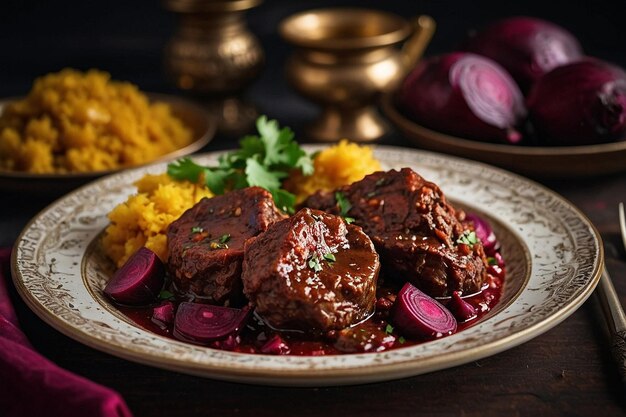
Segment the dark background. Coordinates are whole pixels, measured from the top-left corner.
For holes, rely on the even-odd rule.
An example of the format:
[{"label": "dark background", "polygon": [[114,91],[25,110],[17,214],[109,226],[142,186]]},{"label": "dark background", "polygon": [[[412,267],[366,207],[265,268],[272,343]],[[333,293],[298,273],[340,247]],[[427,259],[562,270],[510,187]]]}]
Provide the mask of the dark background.
[{"label": "dark background", "polygon": [[[161,2],[144,0],[80,1],[55,1],[3,0],[0,12],[0,97],[25,94],[36,76],[68,67],[82,69],[97,68],[110,72],[115,79],[132,81],[145,91],[175,92],[162,72],[162,51],[165,43],[175,30],[176,18],[162,7]],[[316,109],[292,92],[281,78],[283,64],[291,49],[279,37],[276,29],[281,19],[297,11],[323,6],[348,5],[385,9],[409,17],[424,13],[431,15],[438,23],[437,31],[426,53],[430,55],[453,50],[470,30],[478,28],[499,17],[515,15],[526,15],[540,17],[556,22],[577,35],[587,53],[626,66],[625,35],[626,2],[613,0],[581,1],[519,0],[423,0],[418,2],[405,0],[321,1],[268,0],[260,6],[248,12],[247,17],[252,31],[259,36],[267,57],[266,69],[248,94],[264,113],[295,125],[296,130],[302,120],[309,118]]]}]

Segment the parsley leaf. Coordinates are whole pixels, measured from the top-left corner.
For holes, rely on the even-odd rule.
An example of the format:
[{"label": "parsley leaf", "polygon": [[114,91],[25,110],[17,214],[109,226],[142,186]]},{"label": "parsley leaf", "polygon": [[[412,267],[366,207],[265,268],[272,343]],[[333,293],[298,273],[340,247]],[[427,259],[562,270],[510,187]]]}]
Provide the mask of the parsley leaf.
[{"label": "parsley leaf", "polygon": [[300,168],[303,174],[303,175],[308,176],[312,175],[314,172],[314,167],[313,162],[310,156],[303,154],[298,159],[295,164],[296,168]]},{"label": "parsley leaf", "polygon": [[164,290],[161,290],[158,296],[159,299],[162,300],[169,300],[174,298],[174,294],[171,292],[167,290],[163,289]]},{"label": "parsley leaf", "polygon": [[355,220],[354,218],[347,216],[348,213],[352,207],[350,202],[343,193],[338,191],[339,192],[335,192],[335,198],[340,212],[340,216],[344,218],[345,222],[349,224],[353,223]]},{"label": "parsley leaf", "polygon": [[299,170],[305,175],[311,175],[313,171],[313,162],[311,158],[298,144],[294,139],[294,132],[288,127],[281,128],[276,120],[269,120],[266,116],[262,116],[257,119],[256,125],[259,135],[249,135],[242,138],[239,143],[240,148],[219,157],[217,166],[204,167],[195,163],[188,158],[184,158],[168,165],[167,173],[174,179],[196,182],[203,181],[214,194],[219,195],[231,190],[244,188],[250,186],[259,186],[266,189],[272,193],[277,207],[288,213],[294,213],[295,196],[282,188],[282,181],[295,169]]},{"label": "parsley leaf", "polygon": [[187,180],[193,182],[198,182],[200,175],[204,173],[207,169],[199,165],[198,165],[189,158],[185,157],[178,160],[172,163],[168,164],[167,169],[167,174],[171,177],[178,180]]},{"label": "parsley leaf", "polygon": [[206,169],[204,173],[204,181],[207,187],[215,194],[224,194],[227,186],[227,181],[232,174],[233,174],[233,170],[217,169]]},{"label": "parsley leaf", "polygon": [[352,206],[349,200],[345,196],[342,192],[335,192],[335,198],[340,212],[340,216],[344,218],[344,221],[348,224],[352,223],[356,220],[352,217],[347,216],[348,213]]},{"label": "parsley leaf", "polygon": [[465,244],[469,246],[473,246],[474,244],[478,243],[478,239],[476,235],[475,231],[471,231],[467,230],[455,241],[459,244]]},{"label": "parsley leaf", "polygon": [[335,262],[336,260],[336,258],[334,254],[332,253],[327,253],[323,255],[323,257],[326,261],[331,262]]},{"label": "parsley leaf", "polygon": [[393,333],[394,329],[394,328],[391,324],[387,324],[385,329],[385,333],[389,334]]},{"label": "parsley leaf", "polygon": [[276,206],[285,213],[292,214],[294,213],[294,208],[296,199],[295,195],[285,190],[281,189],[269,190],[271,192]]},{"label": "parsley leaf", "polygon": [[319,258],[317,254],[317,252],[314,252],[311,258],[309,259],[308,264],[309,268],[313,269],[315,272],[319,272],[323,269]]},{"label": "parsley leaf", "polygon": [[321,261],[322,259],[324,260],[330,263],[335,262],[336,258],[334,254],[330,252],[323,254],[321,260],[318,255],[315,251],[308,261],[308,266],[316,272],[318,272],[323,269]]},{"label": "parsley leaf", "polygon": [[256,155],[260,155],[264,154],[265,150],[264,144],[259,139],[257,136],[249,135],[241,139],[239,143],[240,145],[240,149],[231,153],[230,156],[231,165],[236,165],[240,162],[241,168],[245,167],[245,161],[249,158],[253,157]]},{"label": "parsley leaf", "polygon": [[247,158],[245,171],[247,183],[251,186],[258,186],[270,190],[279,189],[281,185],[280,180],[281,175],[276,175],[285,173],[275,173],[270,171],[263,165],[253,158]]}]

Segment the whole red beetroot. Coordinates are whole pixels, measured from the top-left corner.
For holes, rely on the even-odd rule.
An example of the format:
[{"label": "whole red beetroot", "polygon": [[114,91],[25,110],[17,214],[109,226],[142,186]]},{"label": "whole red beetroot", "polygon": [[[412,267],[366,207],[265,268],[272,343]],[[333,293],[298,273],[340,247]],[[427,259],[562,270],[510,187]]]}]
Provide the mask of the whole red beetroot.
[{"label": "whole red beetroot", "polygon": [[626,137],[626,74],[622,69],[601,60],[588,58],[584,60],[556,68],[538,81],[530,92],[527,101],[529,116],[538,139],[543,144],[560,146],[565,145],[585,145],[612,141]]},{"label": "whole red beetroot", "polygon": [[556,24],[536,18],[519,16],[499,20],[494,22],[470,37],[465,47],[467,51],[479,54],[490,58],[497,62],[509,72],[524,92],[528,92],[534,83],[546,73],[559,66],[574,62],[583,58],[582,49],[577,39],[569,32]]}]

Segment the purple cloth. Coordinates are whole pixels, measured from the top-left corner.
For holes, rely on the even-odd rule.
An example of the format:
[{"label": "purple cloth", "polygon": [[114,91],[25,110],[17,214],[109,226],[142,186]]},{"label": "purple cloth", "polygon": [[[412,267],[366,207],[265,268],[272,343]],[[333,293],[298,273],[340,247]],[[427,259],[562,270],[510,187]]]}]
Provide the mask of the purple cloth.
[{"label": "purple cloth", "polygon": [[0,415],[9,417],[52,416],[77,417],[133,417],[121,396],[116,392],[70,372],[60,368],[34,350],[19,326],[16,315],[8,295],[10,254],[10,248],[0,248]]}]

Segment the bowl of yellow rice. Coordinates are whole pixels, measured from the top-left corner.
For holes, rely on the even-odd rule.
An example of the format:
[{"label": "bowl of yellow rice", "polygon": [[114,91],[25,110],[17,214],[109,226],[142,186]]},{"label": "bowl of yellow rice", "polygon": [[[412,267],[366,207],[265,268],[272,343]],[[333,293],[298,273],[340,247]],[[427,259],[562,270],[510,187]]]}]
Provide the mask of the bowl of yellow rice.
[{"label": "bowl of yellow rice", "polygon": [[69,68],[37,78],[27,96],[0,101],[0,190],[60,194],[105,174],[158,161],[177,158],[197,151],[206,145],[214,135],[216,126],[214,119],[201,107],[184,99],[168,95],[144,93],[131,83],[111,80],[109,73],[96,70],[81,72]]}]

